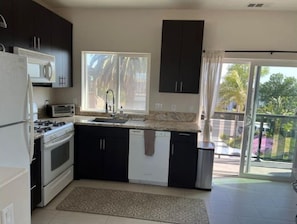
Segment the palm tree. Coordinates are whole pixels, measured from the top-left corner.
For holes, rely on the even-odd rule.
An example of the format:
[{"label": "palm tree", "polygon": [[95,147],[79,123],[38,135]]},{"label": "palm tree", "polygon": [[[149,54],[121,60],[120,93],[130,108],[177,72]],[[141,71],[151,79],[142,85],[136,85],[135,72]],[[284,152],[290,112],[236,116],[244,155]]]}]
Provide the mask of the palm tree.
[{"label": "palm tree", "polygon": [[[249,68],[248,64],[232,64],[228,69],[228,71],[225,77],[223,77],[223,81],[220,86],[219,93],[219,101],[217,109],[221,111],[226,111],[228,105],[234,104],[235,108],[235,112],[243,112],[244,110],[247,98],[248,79],[249,75]],[[236,137],[238,121],[240,116],[235,115],[235,120],[233,137]]]},{"label": "palm tree", "polygon": [[96,109],[104,109],[104,98],[107,89],[112,89],[116,92],[115,85],[117,82],[116,69],[117,61],[117,57],[113,54],[89,54],[89,61],[87,62],[88,66],[88,85],[89,103],[88,101],[90,107]]},{"label": "palm tree", "polygon": [[[243,112],[245,107],[247,97],[248,77],[248,72],[241,73],[239,70],[233,70],[237,65],[234,66],[230,67],[228,72],[220,86],[219,94],[220,98],[219,106],[221,109],[225,109],[227,104],[228,105],[231,103],[235,103],[235,111],[238,112]],[[238,65],[238,66],[242,66],[243,65]]]},{"label": "palm tree", "polygon": [[136,109],[137,105],[137,95],[142,94],[146,94],[147,66],[147,58],[139,56],[138,57],[124,56],[120,56],[120,80],[121,102],[124,104],[120,106],[130,105],[128,107]]},{"label": "palm tree", "polygon": [[[138,77],[147,73],[147,58],[139,56],[120,55],[114,54],[105,53],[99,54],[90,54],[88,62],[88,83],[89,95],[91,99],[92,106],[97,109],[101,109],[104,108],[104,98],[107,89],[113,89],[116,96],[119,96],[118,102],[121,102],[122,106],[128,105],[134,108],[133,106],[135,99],[135,95],[140,91],[146,93],[146,85],[138,87],[139,83],[146,81],[146,77],[142,78]],[[118,81],[120,84],[119,94],[118,90]]]}]

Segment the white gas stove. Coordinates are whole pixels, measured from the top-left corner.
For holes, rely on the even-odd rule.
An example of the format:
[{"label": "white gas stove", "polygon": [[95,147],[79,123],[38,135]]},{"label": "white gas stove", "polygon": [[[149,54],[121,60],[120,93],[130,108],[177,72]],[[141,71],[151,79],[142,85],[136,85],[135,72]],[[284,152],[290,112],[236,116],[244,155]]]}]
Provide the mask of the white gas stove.
[{"label": "white gas stove", "polygon": [[36,133],[41,133],[43,137],[42,142],[41,148],[42,176],[42,202],[38,205],[42,207],[46,205],[62,190],[73,180],[74,147],[74,126],[72,122],[67,123],[50,120],[38,120],[34,122],[34,129]]}]

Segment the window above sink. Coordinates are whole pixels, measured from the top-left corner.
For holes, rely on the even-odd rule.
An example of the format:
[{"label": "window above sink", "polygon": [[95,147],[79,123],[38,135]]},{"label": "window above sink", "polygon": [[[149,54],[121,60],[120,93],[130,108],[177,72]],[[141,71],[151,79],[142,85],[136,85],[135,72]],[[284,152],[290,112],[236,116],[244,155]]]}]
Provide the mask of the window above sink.
[{"label": "window above sink", "polygon": [[105,112],[106,108],[106,103],[110,106],[112,102],[106,102],[106,90],[111,89],[114,91],[115,101],[115,111],[119,112],[122,106],[125,113],[138,114],[148,114],[149,110],[149,94],[150,72],[150,53],[131,53],[111,52],[89,51],[82,51],[82,106],[81,110],[87,112]]}]

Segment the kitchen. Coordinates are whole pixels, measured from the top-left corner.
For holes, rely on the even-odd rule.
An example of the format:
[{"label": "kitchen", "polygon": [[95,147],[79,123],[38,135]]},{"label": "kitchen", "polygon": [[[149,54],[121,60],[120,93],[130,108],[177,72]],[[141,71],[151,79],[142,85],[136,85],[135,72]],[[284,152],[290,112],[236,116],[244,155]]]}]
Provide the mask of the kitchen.
[{"label": "kitchen", "polygon": [[[164,19],[201,19],[206,21],[205,25],[203,49],[275,49],[286,50],[297,49],[296,37],[297,33],[295,25],[296,17],[296,12],[258,11],[249,12],[248,10],[240,11],[188,10],[167,10],[163,9],[155,10],[109,9],[68,9],[58,8],[54,10],[68,20],[72,22],[73,26],[73,88],[68,88],[54,89],[42,87],[34,87],[34,100],[41,111],[47,99],[51,103],[74,103],[77,105],[81,105],[81,68],[80,64],[81,58],[81,51],[86,50],[95,50],[149,52],[152,54],[151,69],[150,100],[150,111],[172,111],[172,105],[176,105],[176,112],[196,113],[198,109],[198,104],[199,96],[196,94],[179,94],[161,93],[158,91],[159,83],[160,58],[161,40],[161,21]],[[162,107],[155,107],[161,103]]]}]

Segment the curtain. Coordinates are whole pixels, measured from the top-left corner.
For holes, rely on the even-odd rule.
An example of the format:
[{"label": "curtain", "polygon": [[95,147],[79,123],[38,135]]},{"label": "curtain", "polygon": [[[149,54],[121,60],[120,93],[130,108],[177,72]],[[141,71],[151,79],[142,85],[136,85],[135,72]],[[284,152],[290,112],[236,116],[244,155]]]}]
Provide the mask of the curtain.
[{"label": "curtain", "polygon": [[220,82],[221,73],[222,65],[222,60],[224,56],[224,51],[205,51],[202,58],[202,67],[200,81],[200,103],[198,115],[197,119],[199,127],[201,123],[201,115],[204,114],[204,126],[202,130],[203,138],[203,142],[210,142],[211,140],[210,132],[211,130],[210,120],[214,113],[214,110],[217,102],[217,98]]}]

